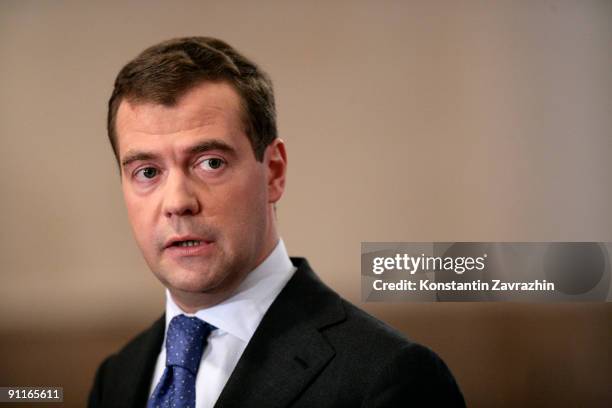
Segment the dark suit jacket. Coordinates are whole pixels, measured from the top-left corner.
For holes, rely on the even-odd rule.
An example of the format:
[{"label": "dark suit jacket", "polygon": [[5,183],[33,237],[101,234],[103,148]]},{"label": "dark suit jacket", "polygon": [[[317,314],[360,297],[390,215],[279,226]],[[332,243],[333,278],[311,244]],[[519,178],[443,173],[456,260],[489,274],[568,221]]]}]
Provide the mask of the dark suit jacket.
[{"label": "dark suit jacket", "polygon": [[[427,348],[409,341],[396,331],[345,301],[316,277],[305,259],[291,258],[298,269],[266,313],[230,377],[217,402],[216,407],[405,407],[412,406],[453,407],[465,405],[462,395],[452,375],[442,360]],[[106,359],[98,369],[89,400],[89,407],[145,407],[155,363],[163,341],[165,322],[163,316],[150,328],[135,338],[118,353]]]}]

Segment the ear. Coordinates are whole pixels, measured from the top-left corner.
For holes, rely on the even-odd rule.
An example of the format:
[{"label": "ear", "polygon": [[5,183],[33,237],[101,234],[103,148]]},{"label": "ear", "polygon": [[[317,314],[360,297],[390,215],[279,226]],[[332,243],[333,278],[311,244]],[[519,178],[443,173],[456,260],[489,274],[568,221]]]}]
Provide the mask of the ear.
[{"label": "ear", "polygon": [[285,188],[285,184],[287,167],[287,158],[285,145],[282,139],[276,138],[266,149],[264,161],[267,167],[268,203],[276,203],[282,196]]}]

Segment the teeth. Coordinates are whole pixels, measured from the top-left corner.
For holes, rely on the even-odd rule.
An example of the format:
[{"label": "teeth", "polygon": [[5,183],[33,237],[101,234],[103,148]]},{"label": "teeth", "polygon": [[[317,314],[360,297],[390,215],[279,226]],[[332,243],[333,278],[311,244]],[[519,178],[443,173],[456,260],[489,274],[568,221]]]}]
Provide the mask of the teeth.
[{"label": "teeth", "polygon": [[182,247],[190,247],[200,245],[201,241],[195,240],[189,240],[187,241],[182,241],[177,243],[176,245]]}]

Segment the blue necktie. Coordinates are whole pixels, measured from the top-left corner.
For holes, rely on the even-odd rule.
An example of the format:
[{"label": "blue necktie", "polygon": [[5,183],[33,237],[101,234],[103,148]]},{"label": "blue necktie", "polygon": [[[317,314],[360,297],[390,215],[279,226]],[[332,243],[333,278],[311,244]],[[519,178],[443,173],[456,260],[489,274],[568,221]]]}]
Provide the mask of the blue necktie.
[{"label": "blue necktie", "polygon": [[195,382],[202,354],[207,344],[208,337],[215,327],[195,317],[188,317],[182,314],[176,316],[170,321],[166,338],[166,368],[161,378],[148,402],[147,408],[195,408]]}]

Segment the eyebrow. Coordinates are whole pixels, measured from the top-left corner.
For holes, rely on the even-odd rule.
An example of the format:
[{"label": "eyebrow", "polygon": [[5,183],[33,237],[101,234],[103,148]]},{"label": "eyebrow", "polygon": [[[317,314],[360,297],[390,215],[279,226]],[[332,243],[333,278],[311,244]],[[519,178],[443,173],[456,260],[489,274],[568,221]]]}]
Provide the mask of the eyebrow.
[{"label": "eyebrow", "polygon": [[[211,139],[196,144],[187,149],[186,150],[188,154],[192,155],[215,150],[225,152],[234,156],[236,155],[236,150],[228,144],[218,139]],[[125,167],[136,161],[154,160],[159,159],[159,155],[151,152],[143,151],[129,151],[121,162],[123,167]]]},{"label": "eyebrow", "polygon": [[130,152],[126,155],[122,161],[122,166],[125,167],[132,163],[132,162],[139,161],[153,160],[158,158],[157,155],[149,152],[137,151],[133,151],[135,152]]},{"label": "eyebrow", "polygon": [[210,140],[204,141],[193,146],[186,150],[191,154],[196,154],[214,150],[220,151],[234,155],[236,154],[236,150],[228,144],[220,140],[216,139],[212,139]]}]

